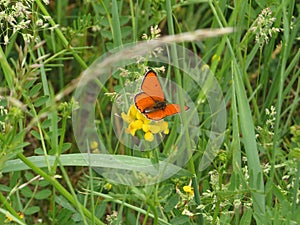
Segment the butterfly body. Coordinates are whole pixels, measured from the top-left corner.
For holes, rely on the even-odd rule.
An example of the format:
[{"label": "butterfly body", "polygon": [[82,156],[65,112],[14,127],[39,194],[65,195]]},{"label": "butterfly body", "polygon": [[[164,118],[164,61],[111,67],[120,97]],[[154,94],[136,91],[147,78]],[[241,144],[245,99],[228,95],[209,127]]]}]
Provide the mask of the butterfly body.
[{"label": "butterfly body", "polygon": [[150,113],[160,110],[164,110],[166,108],[167,104],[167,102],[165,101],[159,101],[155,102],[155,105],[151,106],[150,106],[144,109],[144,112],[141,113]]},{"label": "butterfly body", "polygon": [[[141,88],[142,92],[138,93],[135,97],[134,101],[136,106],[142,114],[143,113],[148,119],[155,120],[160,120],[166,117],[166,116],[170,116],[176,114],[180,112],[180,105],[176,104],[168,104],[165,98],[161,85],[157,76],[155,72],[150,69],[145,75],[144,79],[142,83]],[[183,109],[187,110],[190,108],[186,105]]]}]

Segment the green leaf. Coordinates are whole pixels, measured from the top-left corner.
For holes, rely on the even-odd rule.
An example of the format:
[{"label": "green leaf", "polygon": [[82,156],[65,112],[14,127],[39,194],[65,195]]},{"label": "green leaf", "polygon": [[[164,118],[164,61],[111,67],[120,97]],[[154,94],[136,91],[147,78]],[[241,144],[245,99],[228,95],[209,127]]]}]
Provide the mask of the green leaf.
[{"label": "green leaf", "polygon": [[34,178],[34,174],[29,171],[27,171],[24,175],[24,176],[26,179],[26,181],[29,181]]},{"label": "green leaf", "polygon": [[189,216],[183,215],[175,217],[170,221],[171,224],[176,225],[180,225],[184,224],[186,225],[190,224],[190,220]]},{"label": "green leaf", "polygon": [[179,200],[179,195],[175,194],[177,195],[173,195],[168,201],[164,207],[164,211],[167,213],[169,212],[175,207]]},{"label": "green leaf", "polygon": [[246,208],[246,210],[244,212],[242,217],[240,221],[240,224],[244,224],[246,225],[251,224],[252,213],[252,209],[250,208]]},{"label": "green leaf", "polygon": [[[93,154],[90,162],[90,166],[94,167],[113,168],[123,170],[127,170],[136,171],[138,167],[139,172],[143,172],[148,174],[157,175],[157,168],[154,167],[149,159],[145,158],[141,158],[130,156],[120,155],[98,154]],[[63,166],[88,166],[89,164],[87,160],[89,156],[86,152],[81,154],[66,154],[60,155],[60,161]],[[9,172],[30,169],[21,160],[17,159],[15,160],[9,160],[5,162],[2,173]],[[191,177],[192,175],[190,172],[175,165],[164,161],[159,161],[159,167],[164,169],[165,174],[173,173],[173,171],[178,171],[182,176],[186,176]],[[28,159],[38,167],[42,168],[47,167],[46,161],[44,156],[33,156],[28,158]],[[51,166],[53,165],[56,158],[56,156],[48,156],[48,159]]]},{"label": "green leaf", "polygon": [[108,38],[110,41],[112,38],[112,32],[109,30],[104,30],[104,29],[100,31],[101,34],[103,38]]},{"label": "green leaf", "polygon": [[73,225],[74,223],[74,221],[72,219],[73,212],[70,211],[70,210],[64,208],[60,210],[59,209],[57,216],[56,214],[56,219],[59,224],[69,225]]},{"label": "green leaf", "polygon": [[44,150],[43,152],[42,148],[38,148],[34,150],[34,153],[37,155],[43,155],[44,154]]},{"label": "green leaf", "polygon": [[130,19],[130,17],[128,16],[121,16],[119,17],[120,21],[120,26],[122,26],[128,23]]},{"label": "green leaf", "polygon": [[107,202],[103,201],[101,201],[100,204],[95,207],[95,216],[99,218],[100,218],[105,214],[107,205]]},{"label": "green leaf", "polygon": [[38,132],[34,130],[33,130],[30,132],[31,134],[32,135],[39,140],[41,140],[41,138],[39,132]]},{"label": "green leaf", "polygon": [[52,123],[51,119],[47,119],[43,121],[41,125],[43,126],[41,127],[45,129],[51,127],[52,126],[51,121]]},{"label": "green leaf", "polygon": [[34,87],[30,89],[29,94],[30,98],[31,97],[35,95],[38,94],[38,93],[42,87],[42,83],[39,83],[34,86]]},{"label": "green leaf", "polygon": [[34,197],[34,198],[39,200],[46,199],[50,196],[52,192],[50,190],[46,189],[39,191]]},{"label": "green leaf", "polygon": [[30,80],[26,80],[28,81],[24,82],[24,86],[23,84],[24,89],[29,90],[34,84],[36,80],[37,79],[32,79]]},{"label": "green leaf", "polygon": [[31,215],[40,211],[40,207],[36,206],[31,206],[33,207],[27,207],[29,208],[25,209],[24,214],[27,215]]},{"label": "green leaf", "polygon": [[100,17],[102,18],[97,21],[99,24],[100,25],[106,27],[110,27],[110,25],[108,19],[105,17]]},{"label": "green leaf", "polygon": [[31,189],[27,186],[21,189],[21,193],[24,197],[31,198],[33,195],[33,191],[32,193]]},{"label": "green leaf", "polygon": [[56,203],[64,208],[69,210],[73,212],[76,212],[75,208],[63,197],[61,196],[57,196],[55,199],[55,201]]},{"label": "green leaf", "polygon": [[6,186],[7,185],[4,185],[0,184],[0,191],[3,192],[10,192],[11,190],[11,188]]},{"label": "green leaf", "polygon": [[129,26],[125,26],[121,28],[121,32],[123,37],[125,37],[129,36],[132,32],[132,28]]},{"label": "green leaf", "polygon": [[39,183],[40,188],[41,187],[45,187],[49,185],[49,182],[46,180],[41,180]]},{"label": "green leaf", "polygon": [[37,107],[44,105],[49,99],[49,96],[47,95],[43,96],[42,96],[38,98],[35,100],[34,101],[34,106]]},{"label": "green leaf", "polygon": [[62,147],[62,153],[63,153],[71,148],[72,144],[70,143],[64,143]]}]

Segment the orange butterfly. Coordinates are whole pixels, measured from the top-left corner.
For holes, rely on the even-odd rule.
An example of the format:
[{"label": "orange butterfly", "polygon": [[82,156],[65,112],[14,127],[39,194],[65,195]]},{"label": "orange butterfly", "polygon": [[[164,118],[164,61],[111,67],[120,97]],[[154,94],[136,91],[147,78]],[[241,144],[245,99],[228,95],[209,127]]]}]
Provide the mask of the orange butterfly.
[{"label": "orange butterfly", "polygon": [[[161,120],[167,116],[171,116],[180,112],[180,104],[168,104],[166,100],[160,83],[156,73],[152,70],[149,70],[145,75],[141,87],[142,92],[135,95],[135,105],[139,111],[145,115],[148,119],[155,120]],[[183,109],[187,110],[190,108],[186,105]]]}]

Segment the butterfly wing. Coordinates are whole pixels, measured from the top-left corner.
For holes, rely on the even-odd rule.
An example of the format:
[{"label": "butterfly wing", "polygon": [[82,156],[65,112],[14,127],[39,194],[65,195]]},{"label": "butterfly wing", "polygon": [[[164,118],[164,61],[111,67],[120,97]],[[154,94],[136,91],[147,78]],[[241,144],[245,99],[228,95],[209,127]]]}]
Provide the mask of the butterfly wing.
[{"label": "butterfly wing", "polygon": [[[181,112],[181,109],[179,104],[168,104],[165,108],[164,110],[165,116],[171,116],[173,115]],[[184,106],[184,110],[186,111],[190,108],[188,106]]]},{"label": "butterfly wing", "polygon": [[149,70],[145,75],[141,87],[142,92],[138,93],[135,97],[134,101],[136,106],[140,111],[146,115],[147,113],[160,110],[159,106],[160,104],[165,102],[165,99],[163,91],[160,83],[156,73],[152,70]]},{"label": "butterfly wing", "polygon": [[[181,112],[180,105],[176,104],[166,104],[164,93],[156,73],[152,70],[149,70],[146,74],[144,78],[142,83],[141,88],[143,92],[138,93],[135,97],[134,101],[136,106],[140,111],[142,113],[149,119],[154,120],[160,120],[166,117],[166,116],[170,116]],[[187,110],[190,108],[186,105],[183,109]]]},{"label": "butterfly wing", "polygon": [[136,94],[135,97],[135,101],[134,99],[136,107],[143,113],[144,113],[147,108],[151,108],[152,107],[156,104],[154,99],[145,93],[143,92]]},{"label": "butterfly wing", "polygon": [[156,73],[152,70],[149,70],[146,74],[143,80],[141,87],[142,91],[146,93],[146,94],[150,96],[156,101],[165,101],[165,97],[160,83]]},{"label": "butterfly wing", "polygon": [[155,121],[161,120],[167,116],[164,110],[160,109],[152,112],[146,113],[143,114],[147,117],[147,118]]},{"label": "butterfly wing", "polygon": [[[180,105],[178,104],[169,104],[163,109],[161,109],[153,111],[148,113],[143,113],[147,116],[146,117],[152,120],[160,120],[165,118],[165,117],[174,115],[181,112]],[[186,105],[184,108],[185,111],[189,109],[188,105],[187,107]]]}]

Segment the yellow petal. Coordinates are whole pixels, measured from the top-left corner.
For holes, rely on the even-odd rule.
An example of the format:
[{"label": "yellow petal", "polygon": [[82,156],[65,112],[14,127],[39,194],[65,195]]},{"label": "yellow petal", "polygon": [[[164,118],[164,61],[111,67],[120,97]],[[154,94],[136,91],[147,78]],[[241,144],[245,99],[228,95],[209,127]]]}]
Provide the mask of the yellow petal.
[{"label": "yellow petal", "polygon": [[99,148],[98,147],[98,142],[96,141],[92,141],[90,144],[90,148],[93,149]]},{"label": "yellow petal", "polygon": [[130,127],[139,130],[137,129],[142,129],[143,123],[144,122],[140,120],[137,120],[133,121],[131,124],[130,122]]},{"label": "yellow petal", "polygon": [[145,133],[149,131],[149,124],[145,124],[144,122],[143,127],[144,128],[142,128]]},{"label": "yellow petal", "polygon": [[121,114],[122,119],[127,123],[130,123],[132,121],[131,117],[126,114],[123,112]]},{"label": "yellow petal", "polygon": [[194,191],[192,187],[190,186],[184,186],[183,189],[185,192],[193,195],[194,193]]},{"label": "yellow petal", "polygon": [[161,132],[162,130],[160,126],[155,124],[150,124],[149,126],[149,130],[154,134]]},{"label": "yellow petal", "polygon": [[143,123],[148,124],[152,121],[147,118],[146,117],[146,116],[139,111],[138,111],[136,115],[137,119],[138,119],[143,121]]},{"label": "yellow petal", "polygon": [[155,134],[158,133],[163,132],[163,130],[165,134],[167,132],[168,134],[168,123],[164,121],[159,121],[157,122],[156,122],[151,125],[149,125],[149,128],[151,132]]},{"label": "yellow petal", "polygon": [[137,129],[132,128],[134,129],[129,129],[129,133],[133,136],[134,136]]},{"label": "yellow petal", "polygon": [[154,135],[150,132],[146,132],[144,136],[145,140],[150,142],[154,140]]},{"label": "yellow petal", "polygon": [[128,112],[128,116],[130,116],[130,118],[135,119],[136,117],[136,113],[137,115],[138,111],[134,105],[130,105],[132,106],[130,107]]}]

